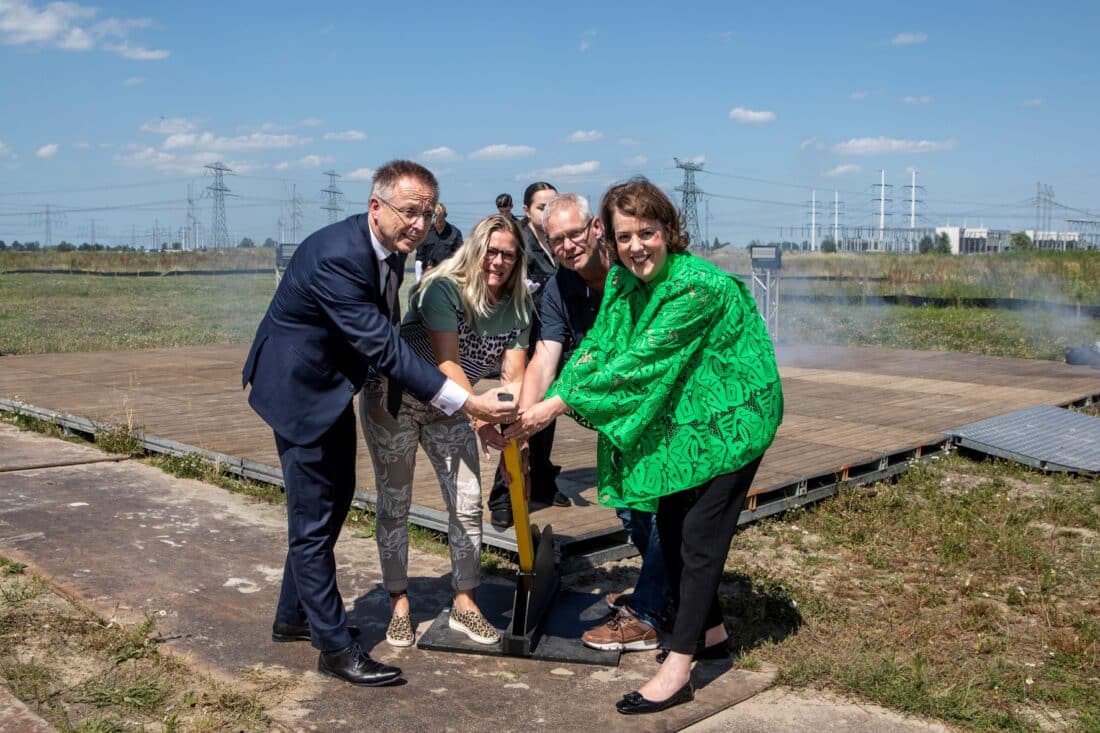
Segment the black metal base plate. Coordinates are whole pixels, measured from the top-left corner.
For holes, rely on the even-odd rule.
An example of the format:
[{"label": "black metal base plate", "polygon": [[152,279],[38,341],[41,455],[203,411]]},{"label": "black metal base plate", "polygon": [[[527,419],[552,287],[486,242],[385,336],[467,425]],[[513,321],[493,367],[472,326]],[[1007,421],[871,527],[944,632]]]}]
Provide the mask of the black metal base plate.
[{"label": "black metal base plate", "polygon": [[[621,652],[596,650],[584,646],[580,639],[582,632],[608,619],[609,612],[602,595],[560,590],[548,610],[543,632],[529,658],[544,661],[617,666]],[[483,645],[471,641],[464,634],[450,629],[448,623],[450,607],[443,609],[426,632],[419,637],[417,646],[425,650],[480,654],[494,656],[504,656],[501,644]],[[477,603],[486,619],[502,632],[510,627],[515,586],[484,582],[477,590]]]}]

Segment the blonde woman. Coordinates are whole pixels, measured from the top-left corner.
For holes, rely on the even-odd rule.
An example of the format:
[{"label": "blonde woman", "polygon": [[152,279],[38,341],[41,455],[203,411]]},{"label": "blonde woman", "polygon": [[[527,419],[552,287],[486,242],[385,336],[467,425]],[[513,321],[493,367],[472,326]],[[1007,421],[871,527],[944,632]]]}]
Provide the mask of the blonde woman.
[{"label": "blonde woman", "polygon": [[[396,416],[390,414],[382,385],[362,392],[360,406],[363,429],[374,467],[378,497],[376,535],[384,586],[390,595],[392,611],[386,637],[391,646],[410,646],[415,642],[407,592],[408,541],[407,526],[418,443],[424,449],[438,477],[449,515],[449,541],[454,599],[448,625],[480,644],[499,642],[499,632],[481,615],[474,593],[479,584],[482,517],[480,466],[476,435],[468,419],[461,415],[449,416],[406,395]],[[513,220],[494,214],[477,223],[467,241],[455,254],[425,275],[401,325],[401,336],[414,351],[437,366],[446,376],[468,390],[500,362],[502,385],[517,395],[524,371],[534,303],[526,285],[526,260],[521,233]],[[487,444],[499,447],[504,443],[488,424],[479,431]]]}]

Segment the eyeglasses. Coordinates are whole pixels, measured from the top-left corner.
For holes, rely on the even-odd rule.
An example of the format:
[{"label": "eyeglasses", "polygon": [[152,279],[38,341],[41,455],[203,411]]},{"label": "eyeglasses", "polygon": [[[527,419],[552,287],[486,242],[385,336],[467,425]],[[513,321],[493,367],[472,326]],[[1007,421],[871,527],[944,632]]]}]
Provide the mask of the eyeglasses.
[{"label": "eyeglasses", "polygon": [[378,200],[385,204],[400,216],[403,220],[410,221],[420,220],[423,221],[430,221],[434,216],[434,208],[430,210],[424,211],[408,208],[398,208],[383,198],[376,196]]},{"label": "eyeglasses", "polygon": [[556,249],[564,245],[565,241],[568,240],[574,243],[579,243],[585,238],[592,223],[591,217],[583,227],[554,236],[548,239],[551,249]]},{"label": "eyeglasses", "polygon": [[488,248],[485,253],[485,259],[487,262],[491,262],[500,257],[504,264],[512,264],[516,262],[517,258],[517,253],[514,251],[507,251],[494,248]]}]

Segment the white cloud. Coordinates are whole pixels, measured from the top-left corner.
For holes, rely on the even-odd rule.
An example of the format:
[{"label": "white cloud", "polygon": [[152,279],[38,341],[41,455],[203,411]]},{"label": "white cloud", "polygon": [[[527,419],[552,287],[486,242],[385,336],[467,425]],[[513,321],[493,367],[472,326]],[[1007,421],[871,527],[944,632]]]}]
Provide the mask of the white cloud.
[{"label": "white cloud", "polygon": [[274,166],[276,170],[281,170],[311,168],[319,167],[333,161],[331,157],[309,154],[295,161],[282,161]]},{"label": "white cloud", "polygon": [[0,31],[3,43],[10,45],[32,44],[59,45],[66,38],[76,22],[92,18],[98,12],[93,8],[85,8],[76,3],[66,2],[49,3],[44,10],[39,11],[23,0],[10,0],[0,3]]},{"label": "white cloud", "polygon": [[4,156],[6,157],[12,155],[10,148],[0,139],[0,156]]},{"label": "white cloud", "polygon": [[371,168],[367,167],[362,167],[353,170],[343,175],[343,179],[351,181],[368,181],[372,179],[375,171]]},{"label": "white cloud", "polygon": [[41,146],[36,153],[36,157],[44,159],[54,157],[58,151],[59,147],[57,144],[52,143]]},{"label": "white cloud", "polygon": [[590,29],[585,31],[579,44],[579,51],[583,53],[589,50],[593,45],[595,36],[597,35],[597,31],[594,29]]},{"label": "white cloud", "polygon": [[169,118],[161,117],[160,119],[147,122],[141,125],[140,130],[149,133],[169,135],[190,132],[197,129],[197,123],[182,117],[175,117]]},{"label": "white cloud", "polygon": [[517,176],[517,180],[546,179],[557,179],[581,176],[594,173],[600,169],[600,162],[591,160],[580,163],[566,164],[555,167],[533,171]]},{"label": "white cloud", "polygon": [[1043,98],[1033,98],[1025,100],[1020,104],[1026,107],[1036,107],[1043,106],[1044,102]]},{"label": "white cloud", "polygon": [[144,82],[144,77],[134,76],[136,77],[130,77],[126,79],[122,82],[122,86],[127,87],[131,87],[136,86]]},{"label": "white cloud", "polygon": [[261,132],[232,137],[216,136],[209,132],[196,133],[187,132],[168,135],[163,144],[163,148],[168,150],[193,147],[216,151],[247,151],[284,149],[311,143],[311,138],[287,134],[277,135]]},{"label": "white cloud", "polygon": [[161,60],[169,56],[170,52],[166,50],[156,49],[147,49],[141,46],[134,46],[124,42],[116,44],[105,44],[103,49],[128,59],[135,60]]},{"label": "white cloud", "polygon": [[870,92],[861,90],[853,92],[849,95],[852,100],[857,101],[862,101],[866,99],[870,96]]},{"label": "white cloud", "polygon": [[770,111],[757,111],[738,106],[730,110],[729,117],[738,122],[746,124],[762,124],[771,122],[776,119],[775,113]]},{"label": "white cloud", "polygon": [[247,161],[228,160],[219,153],[208,151],[197,151],[189,153],[172,153],[149,146],[131,144],[125,147],[129,152],[118,154],[113,158],[116,164],[132,167],[151,168],[162,172],[195,175],[208,173],[204,167],[213,163],[219,161],[235,173],[246,173],[258,168],[255,164]]},{"label": "white cloud", "polygon": [[622,145],[626,145],[630,146],[637,145],[640,143],[636,139],[629,137],[623,137],[618,140],[618,143]]},{"label": "white cloud", "polygon": [[360,141],[366,139],[367,135],[363,131],[351,129],[346,131],[325,133],[323,137],[327,140],[342,141]]},{"label": "white cloud", "polygon": [[811,147],[820,150],[825,146],[815,137],[810,137],[801,141],[799,149],[803,151]]},{"label": "white cloud", "polygon": [[643,155],[637,155],[623,160],[623,164],[629,167],[641,167],[648,163],[648,158]]},{"label": "white cloud", "polygon": [[154,146],[146,146],[124,155],[116,156],[115,161],[124,165],[137,166],[141,166],[158,167],[175,161],[176,157],[172,154],[157,150]]},{"label": "white cloud", "polygon": [[433,162],[446,163],[459,161],[463,158],[454,150],[446,146],[441,146],[422,151],[417,157],[428,162]]},{"label": "white cloud", "polygon": [[922,32],[903,32],[895,36],[890,42],[896,46],[901,46],[919,44],[925,42],[928,37],[926,33]]},{"label": "white cloud", "polygon": [[322,121],[318,119],[314,118],[309,118],[302,120],[301,125],[307,127],[317,127],[321,125]]},{"label": "white cloud", "polygon": [[851,173],[855,173],[861,170],[859,166],[854,164],[840,164],[822,174],[827,177],[837,177]]},{"label": "white cloud", "polygon": [[853,138],[847,141],[834,145],[832,149],[833,153],[848,154],[921,153],[945,151],[953,149],[955,144],[953,138],[942,141],[916,140],[907,140],[881,137],[873,137]]},{"label": "white cloud", "polygon": [[573,143],[579,143],[599,141],[603,138],[603,133],[596,130],[577,130],[566,137],[566,142]]},{"label": "white cloud", "polygon": [[720,42],[727,44],[731,42],[734,37],[734,32],[730,31],[724,31],[716,34]]},{"label": "white cloud", "polygon": [[901,100],[904,104],[917,105],[929,104],[934,101],[933,97],[926,95],[920,96],[904,96]]},{"label": "white cloud", "polygon": [[[155,60],[167,57],[170,52],[163,50],[149,50],[141,46],[131,45],[126,38],[132,29],[149,27],[150,19],[120,19],[112,17],[93,22],[100,10],[74,2],[50,2],[40,10],[26,0],[0,0],[0,43],[7,45],[33,45],[58,48],[71,51],[87,51],[97,47],[136,60]],[[116,43],[105,43],[108,38],[116,39]]]},{"label": "white cloud", "polygon": [[83,141],[79,141],[71,145],[75,149],[89,149],[91,146],[89,142]]},{"label": "white cloud", "polygon": [[492,144],[479,149],[469,154],[468,157],[474,160],[498,160],[511,159],[533,155],[537,151],[534,147],[522,145]]}]

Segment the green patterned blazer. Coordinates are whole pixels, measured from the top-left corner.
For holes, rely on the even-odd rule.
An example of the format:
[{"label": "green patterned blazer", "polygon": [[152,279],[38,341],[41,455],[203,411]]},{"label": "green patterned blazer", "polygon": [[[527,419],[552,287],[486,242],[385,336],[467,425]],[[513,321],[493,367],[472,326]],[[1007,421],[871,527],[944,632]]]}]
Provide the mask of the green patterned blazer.
[{"label": "green patterned blazer", "polygon": [[598,431],[598,497],[601,504],[655,512],[659,497],[701,485],[716,476],[736,471],[763,454],[773,440],[783,415],[783,396],[771,341],[750,293],[742,281],[689,253],[669,253],[661,272],[647,284],[618,264],[611,269],[598,318],[546,396],[560,396],[580,422]]}]

